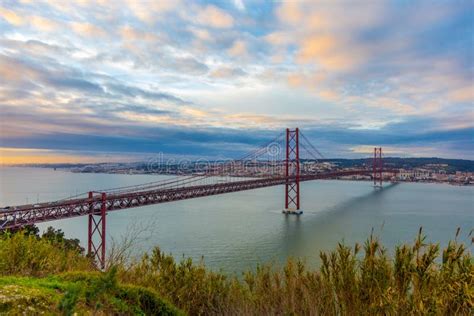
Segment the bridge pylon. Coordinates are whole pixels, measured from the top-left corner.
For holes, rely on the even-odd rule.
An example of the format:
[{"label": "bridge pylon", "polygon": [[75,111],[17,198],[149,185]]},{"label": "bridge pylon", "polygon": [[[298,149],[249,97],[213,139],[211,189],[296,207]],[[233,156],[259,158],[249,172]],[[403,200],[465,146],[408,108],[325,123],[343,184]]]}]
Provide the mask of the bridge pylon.
[{"label": "bridge pylon", "polygon": [[284,214],[294,214],[298,215],[302,214],[300,207],[300,172],[299,149],[299,128],[292,130],[286,128],[286,148],[285,171],[286,182],[285,183],[285,208],[283,211]]},{"label": "bridge pylon", "polygon": [[374,147],[373,168],[373,175],[374,187],[377,188],[382,188],[383,174],[383,167],[382,152],[382,148],[380,147]]},{"label": "bridge pylon", "polygon": [[[98,265],[101,269],[105,269],[106,247],[106,193],[100,193],[101,197],[100,204],[95,203],[94,198],[94,192],[89,192],[89,199],[88,232],[88,255],[93,257],[96,261]],[[96,205],[100,205],[100,209],[97,209]]]}]

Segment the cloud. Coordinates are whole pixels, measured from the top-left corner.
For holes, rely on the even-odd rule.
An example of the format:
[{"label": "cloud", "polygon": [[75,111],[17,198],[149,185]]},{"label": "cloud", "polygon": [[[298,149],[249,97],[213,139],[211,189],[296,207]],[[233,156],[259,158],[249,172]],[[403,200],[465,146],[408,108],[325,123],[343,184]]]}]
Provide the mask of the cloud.
[{"label": "cloud", "polygon": [[57,88],[66,88],[93,93],[99,93],[103,92],[101,86],[88,80],[83,79],[81,75],[72,69],[65,68],[57,69],[58,65],[53,64],[48,68],[34,64],[34,62],[21,60],[2,55],[0,55],[0,73],[4,79],[23,83],[23,84],[31,82],[38,84],[45,84]]},{"label": "cloud", "polygon": [[7,85],[9,81],[14,82],[21,82],[26,81],[30,79],[36,79],[41,75],[39,71],[16,59],[4,55],[0,55],[0,80],[5,82]]},{"label": "cloud", "polygon": [[339,99],[339,94],[336,92],[332,90],[328,89],[324,90],[322,90],[319,92],[319,96],[323,99],[331,101],[335,101]]},{"label": "cloud", "polygon": [[39,16],[33,16],[28,19],[31,25],[35,28],[40,31],[47,32],[51,32],[56,31],[60,28],[60,24],[56,21]]},{"label": "cloud", "polygon": [[190,27],[189,29],[192,34],[197,38],[204,41],[208,41],[213,40],[211,33],[208,30],[200,28],[194,27]]},{"label": "cloud", "polygon": [[304,64],[311,63],[315,63],[319,65],[324,69],[330,71],[348,70],[355,66],[359,62],[360,56],[356,50],[351,50],[350,53],[345,50],[349,45],[342,44],[339,39],[327,35],[317,36],[311,36],[303,39],[300,45],[300,48],[297,54],[297,61]]},{"label": "cloud", "polygon": [[117,93],[121,96],[138,97],[146,98],[156,100],[164,100],[171,101],[176,104],[188,104],[190,103],[168,93],[147,91],[140,88],[135,87],[127,85],[124,85],[113,83],[105,85],[108,92]]},{"label": "cloud", "polygon": [[1,17],[9,23],[15,26],[20,26],[24,24],[25,24],[26,21],[20,15],[13,11],[5,8],[0,7],[0,17]]},{"label": "cloud", "polygon": [[208,72],[209,68],[206,64],[200,62],[194,58],[190,57],[185,57],[181,58],[176,58],[171,60],[170,62],[171,64],[167,66],[169,67],[176,70],[185,72],[185,73],[197,75],[204,74]]},{"label": "cloud", "polygon": [[[287,50],[287,56],[294,56],[294,64],[290,64],[291,71],[287,78],[292,87],[301,86],[319,95],[322,101],[327,101],[351,111],[363,111],[369,107],[375,109],[385,109],[396,115],[422,115],[438,113],[459,103],[472,102],[472,94],[467,86],[472,86],[472,74],[462,62],[464,53],[441,56],[445,46],[460,45],[456,39],[445,37],[443,45],[436,44],[453,22],[464,19],[461,8],[454,9],[442,4],[431,6],[426,3],[417,4],[416,9],[399,5],[388,5],[381,3],[372,3],[362,6],[351,5],[351,10],[347,11],[347,5],[300,1],[281,3],[275,12],[280,23],[280,27],[263,38],[277,50]],[[405,23],[398,23],[403,16]],[[425,43],[423,47],[419,46],[420,41]],[[284,58],[279,61],[289,64]]]},{"label": "cloud", "polygon": [[472,3],[462,1],[456,4],[420,2],[408,5],[396,2],[347,3],[310,1],[248,2],[235,1],[231,3],[163,1],[148,2],[132,1],[85,1],[76,2],[55,1],[26,3],[20,2],[2,3],[0,11],[0,87],[1,143],[7,147],[41,148],[85,152],[89,141],[94,151],[113,152],[159,150],[199,153],[218,149],[229,155],[259,142],[287,127],[301,126],[329,155],[357,155],[348,148],[378,144],[430,154],[429,148],[442,148],[441,155],[472,156],[473,101],[472,82]]},{"label": "cloud", "polygon": [[298,58],[304,62],[312,60],[321,56],[326,56],[330,54],[334,49],[336,45],[336,41],[333,37],[329,36],[317,36],[313,37],[305,38],[300,49]]},{"label": "cloud", "polygon": [[128,7],[133,14],[140,20],[145,23],[150,24],[158,22],[158,18],[165,14],[166,14],[179,8],[181,4],[181,0],[169,1],[146,1],[126,0]]},{"label": "cloud", "polygon": [[58,30],[60,24],[56,21],[40,16],[36,15],[26,16],[22,16],[11,10],[0,7],[0,16],[4,19],[9,23],[15,26],[22,26],[28,24],[34,28],[40,31],[45,32],[52,32]]},{"label": "cloud", "polygon": [[321,84],[326,77],[326,76],[323,72],[319,72],[313,71],[315,72],[291,73],[287,75],[287,81],[290,86],[295,87],[305,87],[311,90],[318,90],[321,86]]},{"label": "cloud", "polygon": [[[10,85],[16,81],[15,88],[5,89],[0,89],[0,110],[2,114],[2,119],[12,118],[16,123],[5,123],[4,129],[9,135],[14,134],[15,124],[19,123],[25,126],[29,124],[37,131],[63,131],[68,128],[75,132],[100,128],[100,126],[120,113],[135,113],[139,115],[163,115],[178,118],[176,112],[161,107],[169,107],[193,104],[169,93],[160,92],[156,88],[152,91],[122,83],[118,80],[110,77],[91,73],[86,73],[51,62],[33,66],[34,60],[25,61],[0,55],[0,72]],[[21,115],[17,113],[19,106],[30,114]],[[65,128],[63,124],[70,125]]]},{"label": "cloud", "polygon": [[294,39],[292,38],[290,33],[289,32],[277,31],[278,32],[273,32],[265,36],[264,38],[267,42],[276,46],[282,46],[287,45],[293,42]]},{"label": "cloud", "polygon": [[232,16],[223,10],[213,5],[208,5],[199,11],[196,17],[196,21],[200,24],[205,25],[216,28],[231,28],[234,24],[234,20]]},{"label": "cloud", "polygon": [[234,5],[238,10],[243,11],[245,10],[245,6],[243,2],[243,0],[233,0]]},{"label": "cloud", "polygon": [[235,40],[233,44],[228,50],[229,55],[230,55],[234,57],[240,57],[245,56],[248,54],[247,51],[247,47],[245,42],[241,40]]},{"label": "cloud", "polygon": [[468,85],[463,87],[458,88],[454,88],[448,95],[451,100],[455,102],[468,102],[473,103],[474,101],[474,88],[472,85]]},{"label": "cloud", "polygon": [[225,78],[227,79],[234,78],[247,75],[245,74],[247,73],[240,68],[225,67],[221,67],[216,69],[211,72],[210,76],[214,78]]},{"label": "cloud", "polygon": [[126,26],[121,27],[119,31],[121,36],[124,41],[132,41],[136,42],[137,41],[154,42],[158,41],[160,37],[153,33],[149,32],[145,32],[135,28],[129,25],[124,25]]},{"label": "cloud", "polygon": [[[122,112],[125,120],[118,121],[114,120],[109,124],[103,125],[95,135],[86,131],[79,133],[68,133],[63,130],[52,133],[33,133],[29,136],[8,136],[2,133],[0,137],[0,147],[41,148],[56,150],[65,150],[97,152],[127,152],[131,155],[147,152],[164,152],[170,154],[176,153],[197,155],[205,153],[207,155],[223,155],[227,157],[236,157],[246,148],[256,146],[275,137],[283,129],[275,128],[264,131],[248,127],[248,121],[253,121],[258,124],[265,125],[275,121],[275,117],[249,114],[226,115],[221,117],[225,120],[230,120],[245,128],[238,129],[221,126],[216,128],[197,128],[193,125],[173,126],[166,125],[173,115],[169,113],[145,113],[134,112],[133,117],[127,117],[128,112]],[[474,152],[469,145],[474,129],[465,129],[423,132],[418,130],[412,123],[407,122],[402,125],[392,124],[377,130],[355,130],[348,128],[337,128],[333,126],[307,127],[302,130],[326,157],[339,157],[354,154],[358,157],[365,157],[372,151],[362,150],[375,146],[382,146],[386,152],[404,156],[423,155],[450,157],[455,153],[457,157],[472,158]],[[198,119],[209,114],[191,110],[186,114]],[[129,131],[128,135],[114,133],[119,126]],[[144,124],[130,124],[138,120]],[[156,123],[166,124],[157,128]],[[222,147],[223,143],[230,145]],[[404,134],[399,133],[404,129]]]},{"label": "cloud", "polygon": [[57,77],[55,76],[53,77],[46,78],[46,82],[55,87],[60,88],[68,88],[76,90],[83,91],[89,93],[103,93],[103,90],[101,86],[92,82],[83,79],[77,78],[71,78]]},{"label": "cloud", "polygon": [[72,47],[65,47],[57,45],[50,44],[37,40],[28,40],[24,41],[16,40],[4,39],[0,39],[0,44],[12,50],[33,56],[43,55],[44,56],[53,56],[58,54],[65,55],[73,53],[76,49]]},{"label": "cloud", "polygon": [[302,10],[301,4],[304,2],[294,1],[283,1],[277,10],[277,17],[282,21],[287,24],[297,24],[302,22],[303,20],[302,19],[304,15],[303,8]]},{"label": "cloud", "polygon": [[106,36],[106,32],[101,28],[97,26],[90,23],[84,22],[73,22],[72,21],[71,26],[75,33],[83,37],[104,37]]}]

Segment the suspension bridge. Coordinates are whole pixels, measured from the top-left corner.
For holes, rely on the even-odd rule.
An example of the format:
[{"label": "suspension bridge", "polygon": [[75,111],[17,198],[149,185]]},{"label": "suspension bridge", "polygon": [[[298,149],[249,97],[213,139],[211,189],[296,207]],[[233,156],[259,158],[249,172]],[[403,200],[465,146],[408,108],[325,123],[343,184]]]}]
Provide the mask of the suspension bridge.
[{"label": "suspension bridge", "polygon": [[371,177],[375,187],[382,187],[383,174],[395,174],[397,170],[383,169],[382,148],[374,148],[372,164],[359,168],[323,171],[305,168],[305,161],[316,162],[323,157],[319,151],[297,127],[296,129],[288,129],[273,139],[238,159],[206,165],[203,170],[186,175],[138,185],[93,191],[56,201],[6,207],[0,210],[0,231],[19,229],[28,225],[80,216],[88,216],[88,254],[94,257],[98,265],[103,268],[105,264],[106,252],[106,216],[108,212],[162,203],[281,185],[285,186],[283,214],[302,214],[300,206],[300,182],[323,179],[332,179],[347,176],[365,175]]}]

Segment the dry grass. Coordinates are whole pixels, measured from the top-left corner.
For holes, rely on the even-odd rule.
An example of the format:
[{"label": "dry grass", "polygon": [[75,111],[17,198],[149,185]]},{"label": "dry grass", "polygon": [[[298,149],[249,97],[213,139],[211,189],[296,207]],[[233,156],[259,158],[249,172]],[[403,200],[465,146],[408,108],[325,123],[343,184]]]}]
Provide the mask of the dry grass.
[{"label": "dry grass", "polygon": [[190,259],[177,262],[169,255],[165,255],[156,247],[153,252],[125,269],[119,269],[119,277],[123,282],[136,284],[152,288],[175,305],[193,315],[472,315],[474,306],[474,269],[472,256],[464,244],[453,241],[440,253],[438,244],[426,243],[426,238],[420,231],[413,244],[396,247],[394,258],[390,258],[378,239],[371,235],[363,246],[348,247],[340,243],[335,250],[327,253],[321,253],[322,265],[319,270],[308,269],[301,260],[289,260],[282,269],[274,269],[268,265],[260,266],[255,272],[246,272],[241,280],[207,270],[202,263],[194,265]]}]

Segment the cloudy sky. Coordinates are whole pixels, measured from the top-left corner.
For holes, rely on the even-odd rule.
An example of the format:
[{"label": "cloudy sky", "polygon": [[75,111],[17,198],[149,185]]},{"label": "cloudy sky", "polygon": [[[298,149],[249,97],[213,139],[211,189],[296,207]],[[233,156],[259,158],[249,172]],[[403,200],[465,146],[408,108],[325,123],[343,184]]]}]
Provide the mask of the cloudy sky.
[{"label": "cloudy sky", "polygon": [[101,161],[136,160],[158,152],[181,155],[234,157],[271,138],[285,128],[299,126],[326,157],[365,157],[374,145],[382,145],[391,156],[431,156],[474,159],[473,75],[474,71],[474,6],[472,1],[313,1],[148,1],[129,0],[65,1],[19,1],[1,0],[0,6],[0,163]]}]

